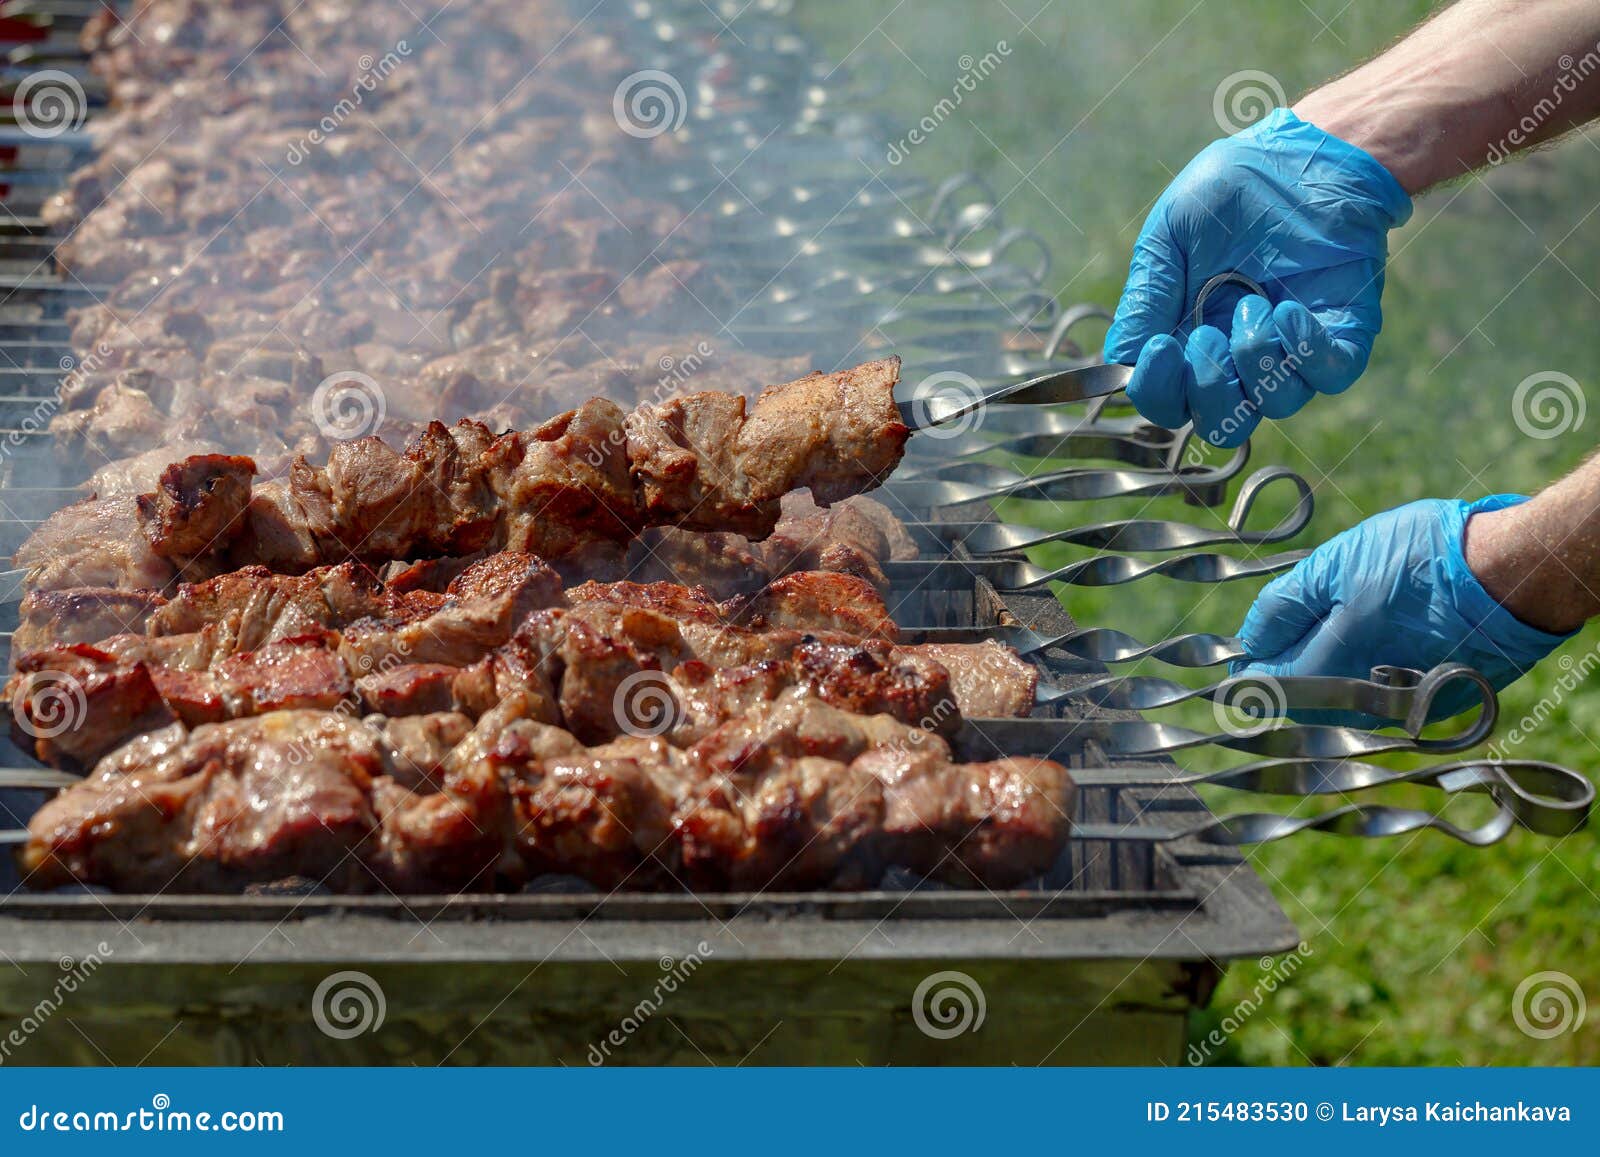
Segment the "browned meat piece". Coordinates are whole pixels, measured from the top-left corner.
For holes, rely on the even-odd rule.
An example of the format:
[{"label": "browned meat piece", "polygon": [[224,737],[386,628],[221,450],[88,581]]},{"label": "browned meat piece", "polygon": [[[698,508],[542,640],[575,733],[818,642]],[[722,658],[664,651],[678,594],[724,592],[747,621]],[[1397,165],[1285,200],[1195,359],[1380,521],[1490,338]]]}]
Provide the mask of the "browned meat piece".
[{"label": "browned meat piece", "polygon": [[53,645],[94,642],[117,634],[143,632],[148,619],[168,601],[157,593],[149,591],[123,591],[105,588],[81,587],[57,591],[34,591],[24,597],[19,609],[19,624],[12,638],[12,653],[18,655]]},{"label": "browned meat piece", "polygon": [[63,508],[40,525],[19,548],[14,557],[16,566],[29,572],[28,585],[31,591],[48,591],[84,587],[101,587],[132,591],[165,589],[177,576],[172,562],[158,553],[148,536],[136,495],[104,500],[88,499]]},{"label": "browned meat piece", "polygon": [[783,495],[779,520],[769,538],[756,544],[740,535],[722,532],[695,532],[673,527],[648,529],[630,546],[628,577],[639,582],[664,581],[705,587],[721,598],[757,591],[772,579],[796,571],[826,571],[858,576],[885,592],[890,588],[882,568],[883,561],[918,557],[919,552],[907,529],[884,505],[859,494],[826,510],[818,507],[803,490]]},{"label": "browned meat piece", "polygon": [[[795,571],[829,571],[861,577],[884,591],[889,585],[880,564],[892,558],[904,557],[909,535],[887,509],[863,496],[855,496],[828,509],[819,508],[808,495],[797,490],[782,497],[782,516],[772,535],[759,546],[768,571],[775,576]],[[915,545],[911,544],[909,557],[916,557]],[[889,530],[899,531],[892,539]]]},{"label": "browned meat piece", "polygon": [[763,391],[747,415],[743,397],[713,393],[692,394],[639,406],[627,420],[629,454],[639,486],[639,504],[646,522],[710,531],[730,531],[759,539],[770,533],[779,516],[779,499],[790,490],[809,486],[822,502],[832,502],[879,484],[899,462],[909,430],[900,420],[893,398],[900,360],[889,358],[830,375],[815,374]]},{"label": "browned meat piece", "polygon": [[31,885],[46,887],[71,880],[114,880],[123,890],[237,891],[245,885],[291,875],[309,876],[344,891],[376,890],[380,883],[413,891],[428,887],[452,890],[468,886],[492,869],[502,843],[497,824],[475,815],[470,796],[406,792],[389,774],[398,760],[411,775],[410,758],[387,749],[379,733],[355,720],[324,712],[285,712],[187,731],[179,724],[145,735],[106,760],[91,777],[43,807],[31,820],[37,840],[22,856]]},{"label": "browned meat piece", "polygon": [[899,376],[900,358],[889,357],[830,374],[815,373],[782,385],[769,386],[760,394],[746,426],[738,432],[741,463],[752,481],[752,492],[777,499],[792,490],[806,488],[824,507],[881,484],[899,463],[910,430],[901,422],[893,394]]},{"label": "browned meat piece", "polygon": [[880,592],[864,579],[841,573],[801,572],[784,575],[753,595],[736,597],[722,604],[725,620],[741,625],[831,631],[864,638],[894,640],[898,631]]},{"label": "browned meat piece", "polygon": [[589,582],[568,589],[571,604],[601,603],[653,611],[681,621],[759,630],[786,628],[804,632],[836,632],[851,636],[894,641],[898,631],[881,594],[868,583],[850,576],[825,573],[802,572],[784,576],[753,594],[738,596],[718,602],[704,587],[690,587],[674,583]]},{"label": "browned meat piece", "polygon": [[84,644],[21,657],[8,691],[13,701],[13,735],[17,744],[53,766],[85,769],[129,737],[165,725],[175,718],[143,663],[120,664],[113,655]]},{"label": "browned meat piece", "polygon": [[513,885],[549,872],[576,874],[605,889],[671,887],[681,879],[698,888],[804,888],[870,886],[886,864],[901,864],[964,886],[1011,887],[1052,864],[1069,835],[1073,785],[1065,768],[1039,759],[954,764],[943,741],[883,717],[853,715],[802,696],[756,707],[684,752],[649,738],[627,738],[592,748],[505,705],[464,736],[461,717],[440,715],[373,725],[336,712],[286,711],[189,730],[177,723],[147,734],[104,759],[87,779],[65,790],[33,816],[21,858],[29,886],[47,888],[77,881],[127,891],[229,891],[291,875],[311,877],[338,891],[444,891]]},{"label": "browned meat piece", "polygon": [[505,549],[522,550],[555,559],[594,539],[626,540],[641,527],[630,476],[623,413],[614,403],[596,399],[537,428],[524,438],[509,436],[496,440],[485,455],[504,514],[499,542]]},{"label": "browned meat piece", "polygon": [[[478,423],[432,424],[400,454],[374,436],[338,443],[325,469],[297,459],[286,482],[265,482],[249,500],[247,517],[237,516],[251,459],[221,455],[193,456],[167,469],[156,492],[136,499],[152,551],[177,562],[190,578],[214,573],[225,555],[238,567],[258,563],[287,574],[353,559],[371,563],[441,554],[467,554],[487,548],[526,551],[554,560],[598,543],[625,543],[647,524],[668,524],[767,535],[777,523],[780,497],[799,482],[834,500],[847,495],[852,477],[857,487],[875,485],[899,457],[906,433],[891,398],[898,362],[892,360],[768,389],[746,419],[742,397],[700,393],[626,416],[611,402],[596,399],[529,432],[495,436]],[[47,565],[46,551],[29,542],[22,553],[39,560],[32,589],[55,589],[82,568],[102,577],[123,568],[121,581],[100,578],[70,584],[162,589],[174,576],[156,578],[118,543],[78,542],[78,556],[99,549],[109,557],[71,566]],[[118,517],[120,499],[110,499],[111,513],[78,505],[68,522]],[[777,450],[784,429],[805,454]],[[51,538],[57,516],[35,535]]]},{"label": "browned meat piece", "polygon": [[[754,705],[796,692],[860,713],[883,714],[930,732],[951,732],[965,715],[1029,712],[1038,673],[1000,644],[909,648],[821,629],[811,633],[766,623],[759,629],[725,623],[711,604],[682,591],[683,618],[625,603],[588,600],[568,609],[528,609],[558,592],[535,562],[522,575],[477,573],[477,596],[453,596],[415,617],[357,621],[345,629],[281,638],[250,652],[231,649],[225,624],[178,636],[117,635],[94,646],[55,647],[23,654],[8,693],[18,720],[48,714],[50,689],[36,686],[29,673],[54,670],[95,690],[72,720],[69,735],[19,736],[42,760],[79,764],[127,739],[159,708],[190,725],[251,716],[280,708],[358,703],[367,711],[400,717],[450,711],[478,717],[515,695],[527,701],[534,718],[562,725],[587,744],[645,732],[685,746]],[[652,591],[648,601],[665,608],[669,591]]]},{"label": "browned meat piece", "polygon": [[250,458],[225,455],[193,456],[166,467],[154,492],[136,499],[155,552],[173,561],[181,574],[193,560],[204,560],[236,534],[250,499],[256,465]]},{"label": "browned meat piece", "polygon": [[916,649],[925,656],[941,664],[950,671],[955,695],[966,715],[974,717],[1026,716],[1033,708],[1039,677],[1038,669],[1022,658],[1011,648],[992,640],[976,644],[925,644]]}]

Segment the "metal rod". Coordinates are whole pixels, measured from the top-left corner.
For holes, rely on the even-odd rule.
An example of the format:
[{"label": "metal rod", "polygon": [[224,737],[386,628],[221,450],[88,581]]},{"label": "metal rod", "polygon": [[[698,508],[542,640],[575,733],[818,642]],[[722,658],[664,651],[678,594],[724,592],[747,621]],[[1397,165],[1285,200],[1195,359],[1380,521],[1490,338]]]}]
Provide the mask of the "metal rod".
[{"label": "metal rod", "polygon": [[981,577],[1000,591],[1027,591],[1057,583],[1082,586],[1117,586],[1157,575],[1182,582],[1210,584],[1269,576],[1287,570],[1310,553],[1307,549],[1248,559],[1209,553],[1182,554],[1152,562],[1119,555],[1101,555],[1049,570],[1024,561],[988,558],[969,560],[906,560],[884,563],[883,570],[892,583],[909,589],[956,590],[969,588],[974,577]]},{"label": "metal rod", "polygon": [[[1007,553],[1053,542],[1119,551],[1170,551],[1229,544],[1269,544],[1289,539],[1305,528],[1313,514],[1314,500],[1309,484],[1296,473],[1280,467],[1265,467],[1252,474],[1242,485],[1224,528],[1205,528],[1177,521],[1140,519],[1103,522],[1058,530],[998,522],[907,523],[907,528],[921,545],[941,548],[956,544],[977,555]],[[1279,479],[1287,479],[1300,495],[1294,508],[1272,528],[1250,532],[1243,528],[1262,490]]]}]

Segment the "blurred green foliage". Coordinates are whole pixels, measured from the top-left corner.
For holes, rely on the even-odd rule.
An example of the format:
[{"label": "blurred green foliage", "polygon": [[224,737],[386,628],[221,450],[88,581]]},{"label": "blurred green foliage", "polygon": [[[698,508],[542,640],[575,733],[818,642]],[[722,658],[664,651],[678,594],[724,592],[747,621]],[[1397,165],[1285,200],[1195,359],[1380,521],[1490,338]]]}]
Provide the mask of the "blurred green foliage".
[{"label": "blurred green foliage", "polygon": [[[1002,196],[1007,224],[1029,225],[1051,239],[1056,259],[1049,287],[1064,302],[1115,304],[1131,245],[1150,203],[1197,149],[1220,134],[1211,106],[1219,83],[1244,68],[1272,74],[1290,99],[1380,50],[1428,13],[1418,0],[1237,0],[1225,6],[1181,0],[1129,0],[1110,6],[1055,0],[916,0],[906,3],[807,0],[796,15],[834,61],[883,90],[875,102],[903,131],[919,120],[962,74],[961,55],[980,57],[1004,38],[1011,53],[899,168],[936,178],[967,168],[982,173]],[[1600,429],[1600,411],[1564,437],[1529,439],[1511,420],[1511,392],[1527,375],[1551,369],[1573,375],[1595,399],[1600,382],[1600,130],[1423,197],[1411,222],[1393,236],[1383,332],[1367,375],[1345,396],[1319,399],[1288,424],[1264,427],[1254,440],[1254,464],[1283,463],[1315,483],[1319,510],[1309,530],[1289,546],[1312,545],[1373,513],[1415,498],[1533,490],[1581,461]],[[1437,834],[1371,844],[1314,836],[1259,850],[1250,857],[1314,949],[1310,958],[1213,1058],[1225,1064],[1600,1064],[1600,846],[1590,832],[1557,842],[1518,832],[1492,850],[1466,849]],[[1155,579],[1112,590],[1063,592],[1078,619],[1154,639],[1183,629],[1234,633],[1259,583],[1207,589]],[[1514,754],[1600,768],[1600,682],[1588,681],[1561,700]],[[1591,1008],[1583,1028],[1544,1041],[1523,1034],[1510,1016],[1514,991],[1528,975],[1548,969],[1565,972],[1585,988]],[[1066,525],[1117,517],[1217,518],[1171,499],[1070,507],[1012,504],[1005,517]],[[1257,962],[1242,961],[1193,1027],[1196,1040],[1223,1018],[1260,978]],[[1556,657],[1502,697],[1509,722],[1555,698]],[[1590,627],[1562,651],[1575,658],[1600,644],[1600,628]],[[1258,810],[1263,801],[1217,793],[1212,806]],[[1418,791],[1388,798],[1405,805],[1429,802]],[[1066,549],[1040,555],[1043,562],[1082,556]],[[1204,709],[1172,720],[1205,725]]]}]

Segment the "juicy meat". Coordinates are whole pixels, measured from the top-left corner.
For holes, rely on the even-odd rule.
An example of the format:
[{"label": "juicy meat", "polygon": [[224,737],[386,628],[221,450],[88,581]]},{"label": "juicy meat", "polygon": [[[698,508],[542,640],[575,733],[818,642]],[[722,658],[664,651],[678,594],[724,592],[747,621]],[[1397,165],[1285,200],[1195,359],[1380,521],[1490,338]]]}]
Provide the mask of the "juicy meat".
[{"label": "juicy meat", "polygon": [[955,764],[943,740],[883,717],[854,715],[799,696],[764,705],[737,717],[687,751],[642,736],[586,747],[568,733],[502,708],[466,735],[461,718],[442,714],[419,722],[366,722],[336,712],[286,711],[191,729],[177,723],[152,731],[103,759],[88,778],[62,792],[33,816],[21,858],[29,886],[47,888],[75,881],[127,891],[190,890],[226,892],[296,874],[338,890],[418,892],[516,886],[549,872],[577,875],[602,888],[798,888],[867,886],[895,863],[964,886],[1011,887],[1050,866],[1066,842],[1074,788],[1066,768],[1040,759]]},{"label": "juicy meat", "polygon": [[13,557],[17,567],[28,571],[28,587],[34,591],[63,590],[80,587],[98,587],[129,591],[164,589],[177,577],[173,563],[157,551],[147,534],[137,495],[103,500],[87,499],[58,510],[28,537]]},{"label": "juicy meat", "polygon": [[974,644],[924,644],[916,649],[931,660],[941,664],[950,671],[955,695],[967,715],[974,717],[1026,716],[1034,706],[1039,676],[1038,669],[1018,655],[1015,650],[994,640]]},{"label": "juicy meat", "polygon": [[729,532],[696,533],[673,527],[647,529],[629,549],[629,576],[640,581],[663,581],[705,586],[722,597],[756,590],[771,580],[796,571],[824,571],[853,575],[886,592],[890,585],[881,566],[885,561],[918,557],[918,549],[903,524],[882,504],[859,494],[823,510],[803,491],[792,491],[781,498],[779,518],[770,536],[759,543]]},{"label": "juicy meat", "polygon": [[151,591],[126,592],[95,587],[31,592],[22,601],[13,654],[22,654],[52,645],[103,641],[121,633],[162,638],[204,634],[207,638],[191,652],[211,657],[256,649],[271,642],[326,629],[350,628],[369,618],[416,635],[432,634],[435,653],[446,639],[472,635],[482,640],[470,658],[509,638],[517,623],[531,609],[564,604],[558,576],[532,556],[507,551],[462,566],[439,590],[407,589],[411,584],[387,584],[362,564],[350,562],[297,575],[274,574],[263,567],[248,567],[197,583],[180,584],[170,599]]},{"label": "juicy meat", "polygon": [[61,590],[37,590],[25,595],[19,607],[19,622],[12,639],[12,654],[21,654],[51,646],[94,642],[117,634],[142,632],[152,615],[167,603],[167,599],[153,591],[129,591],[98,587],[74,587]]},{"label": "juicy meat", "polygon": [[806,487],[825,505],[880,484],[900,461],[909,430],[900,420],[892,393],[899,374],[899,358],[888,358],[831,374],[815,373],[786,384],[765,388],[748,414],[742,396],[712,393],[691,394],[639,406],[627,420],[628,453],[639,483],[641,509],[648,523],[709,531],[730,531],[761,540],[770,534],[778,519],[782,495]]},{"label": "juicy meat", "polygon": [[[304,635],[275,637],[253,650],[231,646],[249,627],[212,623],[188,635],[118,635],[91,645],[48,648],[23,654],[8,693],[19,721],[43,714],[49,699],[33,682],[33,672],[53,671],[93,690],[67,734],[41,737],[20,725],[16,739],[46,761],[82,767],[156,718],[194,724],[246,717],[290,706],[332,707],[345,702],[388,717],[449,711],[479,717],[514,695],[537,705],[536,716],[592,743],[637,733],[660,734],[685,747],[749,707],[795,692],[862,714],[885,714],[928,731],[952,732],[964,716],[1029,713],[1037,681],[1035,668],[998,643],[898,647],[872,587],[844,575],[788,575],[770,600],[715,602],[702,592],[668,585],[592,584],[570,591],[569,606],[550,605],[563,595],[536,561],[496,555],[458,576],[440,602],[427,610],[359,620],[337,631],[314,626]],[[817,595],[842,584],[859,583],[861,597],[850,618]],[[874,636],[835,629],[864,624],[882,633]],[[414,591],[397,600],[441,597]]]},{"label": "juicy meat", "polygon": [[156,490],[136,499],[155,551],[174,562],[181,572],[188,560],[204,558],[236,534],[251,496],[251,480],[257,470],[254,461],[245,457],[217,454],[195,455],[170,465],[161,473]]},{"label": "juicy meat", "polygon": [[[451,429],[434,421],[401,452],[372,436],[336,444],[325,468],[297,458],[285,479],[248,489],[254,461],[229,455],[195,455],[165,469],[156,491],[131,498],[86,501],[52,516],[18,552],[34,590],[79,585],[164,589],[177,577],[205,577],[229,566],[264,565],[275,572],[295,573],[352,559],[368,563],[505,548],[556,560],[597,543],[626,543],[646,526],[666,525],[767,536],[779,521],[781,496],[797,486],[811,486],[819,501],[835,501],[878,484],[898,460],[907,433],[891,397],[899,362],[889,359],[831,375],[815,375],[766,390],[747,416],[742,397],[702,392],[627,414],[608,400],[594,399],[529,431],[493,436],[485,426],[465,420]],[[130,545],[104,536],[117,531],[135,541]],[[71,562],[59,557],[70,542]]]}]

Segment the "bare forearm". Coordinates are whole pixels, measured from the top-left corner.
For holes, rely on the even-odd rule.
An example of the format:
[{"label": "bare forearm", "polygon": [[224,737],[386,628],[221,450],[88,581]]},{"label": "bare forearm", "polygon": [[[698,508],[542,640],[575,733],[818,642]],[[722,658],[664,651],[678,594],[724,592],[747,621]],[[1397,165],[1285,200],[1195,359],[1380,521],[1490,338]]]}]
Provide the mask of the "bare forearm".
[{"label": "bare forearm", "polygon": [[1297,115],[1331,134],[1363,148],[1379,160],[1411,195],[1558,135],[1600,115],[1600,0],[1460,0],[1383,55],[1305,96],[1293,108]]},{"label": "bare forearm", "polygon": [[1554,633],[1568,633],[1600,613],[1600,458],[1598,454],[1565,478],[1523,504],[1473,516],[1467,525],[1464,546],[1466,562],[1488,593],[1526,624]]}]

